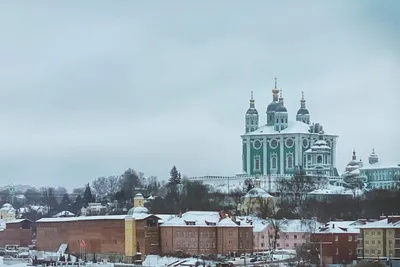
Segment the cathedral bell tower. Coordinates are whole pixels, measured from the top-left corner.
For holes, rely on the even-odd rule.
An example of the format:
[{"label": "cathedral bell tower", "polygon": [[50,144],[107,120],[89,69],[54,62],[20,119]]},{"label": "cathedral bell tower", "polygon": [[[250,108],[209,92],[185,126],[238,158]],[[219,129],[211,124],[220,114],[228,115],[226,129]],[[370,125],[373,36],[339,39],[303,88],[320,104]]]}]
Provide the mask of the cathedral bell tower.
[{"label": "cathedral bell tower", "polygon": [[306,101],[304,98],[304,92],[302,92],[302,98],[300,102],[301,104],[301,106],[297,113],[296,117],[296,121],[300,121],[309,125],[310,123],[310,115],[308,110],[306,107]]},{"label": "cathedral bell tower", "polygon": [[255,107],[255,101],[253,97],[253,90],[251,93],[251,97],[250,101],[249,108],[246,113],[245,118],[245,133],[248,133],[254,131],[258,128],[259,122],[259,117],[258,112]]},{"label": "cathedral bell tower", "polygon": [[288,126],[288,113],[286,108],[284,105],[284,99],[282,95],[282,90],[280,90],[279,104],[275,111],[275,129],[276,131],[280,131],[286,129]]}]

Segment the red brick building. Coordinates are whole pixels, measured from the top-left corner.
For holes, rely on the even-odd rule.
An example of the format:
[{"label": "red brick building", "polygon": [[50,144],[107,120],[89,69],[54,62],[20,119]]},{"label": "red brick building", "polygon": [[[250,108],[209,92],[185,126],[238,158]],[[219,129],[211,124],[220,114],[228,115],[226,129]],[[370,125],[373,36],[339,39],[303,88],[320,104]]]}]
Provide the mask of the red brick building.
[{"label": "red brick building", "polygon": [[[37,232],[36,244],[38,250],[47,251],[58,251],[60,244],[68,244],[69,253],[77,254],[81,253],[80,240],[84,240],[86,245],[85,249],[85,253],[92,254],[112,254],[125,255],[125,219],[126,215],[110,215],[108,216],[90,216],[74,217],[52,218],[45,218],[41,219],[36,222]],[[138,248],[143,255],[152,254],[159,254],[160,251],[159,238],[160,240],[158,223],[159,217],[152,215],[143,214],[141,217],[136,219],[136,235]]]},{"label": "red brick building", "polygon": [[324,264],[346,264],[351,263],[355,260],[357,260],[357,238],[360,231],[357,227],[357,222],[352,221],[350,222],[337,221],[332,221],[319,228],[316,232],[311,234],[311,240],[316,246],[319,251],[321,242],[322,244],[322,259]]},{"label": "red brick building", "polygon": [[124,221],[125,215],[116,215],[114,216],[101,216],[79,217],[47,218],[42,218],[36,222],[37,233],[36,240],[36,245],[38,250],[47,251],[58,251],[60,244],[68,244],[69,252],[75,254],[80,253],[80,240],[84,240],[86,244],[86,253],[113,254],[124,254],[125,250],[125,228]]},{"label": "red brick building", "polygon": [[14,220],[6,222],[6,228],[0,231],[0,246],[4,246],[8,244],[15,244],[24,247],[26,247],[32,244],[32,222],[26,219],[17,219],[19,220]]},{"label": "red brick building", "polygon": [[194,255],[209,254],[234,254],[251,253],[253,250],[253,226],[244,222],[236,222],[236,218],[227,216],[223,213],[215,212],[191,211],[183,214],[160,225],[161,239],[161,253],[166,254],[180,252]]}]

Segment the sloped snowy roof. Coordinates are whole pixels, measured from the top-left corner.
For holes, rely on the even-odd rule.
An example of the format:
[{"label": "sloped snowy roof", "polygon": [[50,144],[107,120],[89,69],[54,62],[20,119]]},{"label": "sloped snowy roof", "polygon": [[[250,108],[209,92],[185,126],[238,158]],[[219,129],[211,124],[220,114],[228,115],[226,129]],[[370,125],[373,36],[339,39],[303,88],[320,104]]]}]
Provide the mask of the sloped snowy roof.
[{"label": "sloped snowy roof", "polygon": [[141,193],[137,193],[134,197],[134,199],[144,199],[143,195]]},{"label": "sloped snowy roof", "polygon": [[[171,226],[179,226],[196,227],[200,226],[205,227],[209,226],[213,227],[217,226],[218,227],[241,227],[245,226],[247,227],[251,225],[247,224],[240,224],[240,226],[233,222],[231,218],[225,218],[221,219],[219,212],[205,211],[189,211],[185,213],[180,217],[178,216],[169,220],[169,221],[163,223],[160,227]],[[187,225],[187,222],[194,222],[196,225]],[[228,222],[229,219],[232,223]]]},{"label": "sloped snowy roof", "polygon": [[127,215],[140,214],[138,213],[148,214],[149,212],[149,210],[145,207],[135,207],[131,208],[128,212]]},{"label": "sloped snowy roof", "polygon": [[308,220],[302,219],[304,220],[299,219],[295,219],[291,220],[286,219],[282,225],[281,228],[281,232],[284,233],[297,233],[302,232],[307,233],[315,230],[322,225],[320,223],[312,220]]},{"label": "sloped snowy roof", "polygon": [[273,198],[273,196],[268,193],[265,189],[261,188],[254,188],[247,192],[247,194],[243,197],[246,198]]},{"label": "sloped snowy roof", "polygon": [[352,225],[357,221],[331,221],[320,227],[316,232],[317,233],[333,233],[337,234],[344,233],[358,234],[360,231],[358,226]]},{"label": "sloped snowy roof", "polygon": [[[388,218],[385,219],[373,222],[368,223],[364,225],[359,226],[357,227],[363,229],[376,228],[393,228],[400,229],[400,221],[394,222],[389,222]],[[399,217],[398,215],[397,217]]]},{"label": "sloped snowy roof", "polygon": [[176,217],[176,215],[170,214],[155,214],[155,217],[156,215],[159,219],[160,217],[159,223],[163,223],[168,221]]}]

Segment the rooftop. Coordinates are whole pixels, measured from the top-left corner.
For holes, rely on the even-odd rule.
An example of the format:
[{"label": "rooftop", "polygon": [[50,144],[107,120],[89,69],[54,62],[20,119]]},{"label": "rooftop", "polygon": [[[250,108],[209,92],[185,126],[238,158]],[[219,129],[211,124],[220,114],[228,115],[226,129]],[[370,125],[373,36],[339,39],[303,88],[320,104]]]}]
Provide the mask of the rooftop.
[{"label": "rooftop", "polygon": [[[358,226],[358,228],[363,229],[382,228],[393,228],[400,229],[400,216],[389,216],[389,217],[384,219],[373,222],[371,222],[365,225]],[[390,220],[394,218],[397,220]]]},{"label": "rooftop", "polygon": [[196,227],[200,226],[205,227],[239,227],[243,226],[247,227],[252,226],[246,222],[240,223],[240,226],[233,221],[233,217],[229,218],[226,215],[219,212],[205,211],[189,211],[181,215],[183,216],[178,216],[169,220],[169,221],[163,223],[160,227],[171,226],[181,226]]},{"label": "rooftop", "polygon": [[337,234],[344,233],[357,234],[360,232],[359,227],[357,221],[331,221],[322,226],[315,232],[318,233],[333,233]]},{"label": "rooftop", "polygon": [[[299,121],[288,121],[288,127],[280,132],[280,134],[285,134],[304,133],[309,133],[310,125],[304,123]],[[276,134],[279,134],[279,132],[275,130],[273,124],[272,126],[268,125],[265,125],[261,126],[256,130],[252,132],[244,134],[243,136],[254,135]],[[327,134],[325,135],[330,135],[328,134]]]}]

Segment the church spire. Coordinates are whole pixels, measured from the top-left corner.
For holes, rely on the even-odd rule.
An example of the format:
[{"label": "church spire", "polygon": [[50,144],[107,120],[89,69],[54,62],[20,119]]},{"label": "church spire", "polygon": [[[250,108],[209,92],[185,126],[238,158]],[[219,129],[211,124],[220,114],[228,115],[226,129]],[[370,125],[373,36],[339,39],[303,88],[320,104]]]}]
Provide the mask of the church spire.
[{"label": "church spire", "polygon": [[274,96],[278,96],[279,92],[279,89],[277,87],[277,79],[275,76],[275,85],[273,90],[272,91],[272,92]]},{"label": "church spire", "polygon": [[300,102],[301,102],[301,108],[304,109],[306,108],[306,104],[305,106],[306,101],[304,97],[304,91],[302,91],[302,98]]},{"label": "church spire", "polygon": [[253,96],[253,91],[251,91],[250,106],[250,108],[255,108],[255,102]]},{"label": "church spire", "polygon": [[258,112],[255,107],[255,101],[253,95],[253,91],[251,91],[251,95],[249,103],[249,108],[246,113],[245,118],[245,131],[246,133],[251,132],[257,129],[259,124],[259,117]]},{"label": "church spire", "polygon": [[356,153],[355,149],[353,149],[353,153],[352,160],[356,160]]}]

